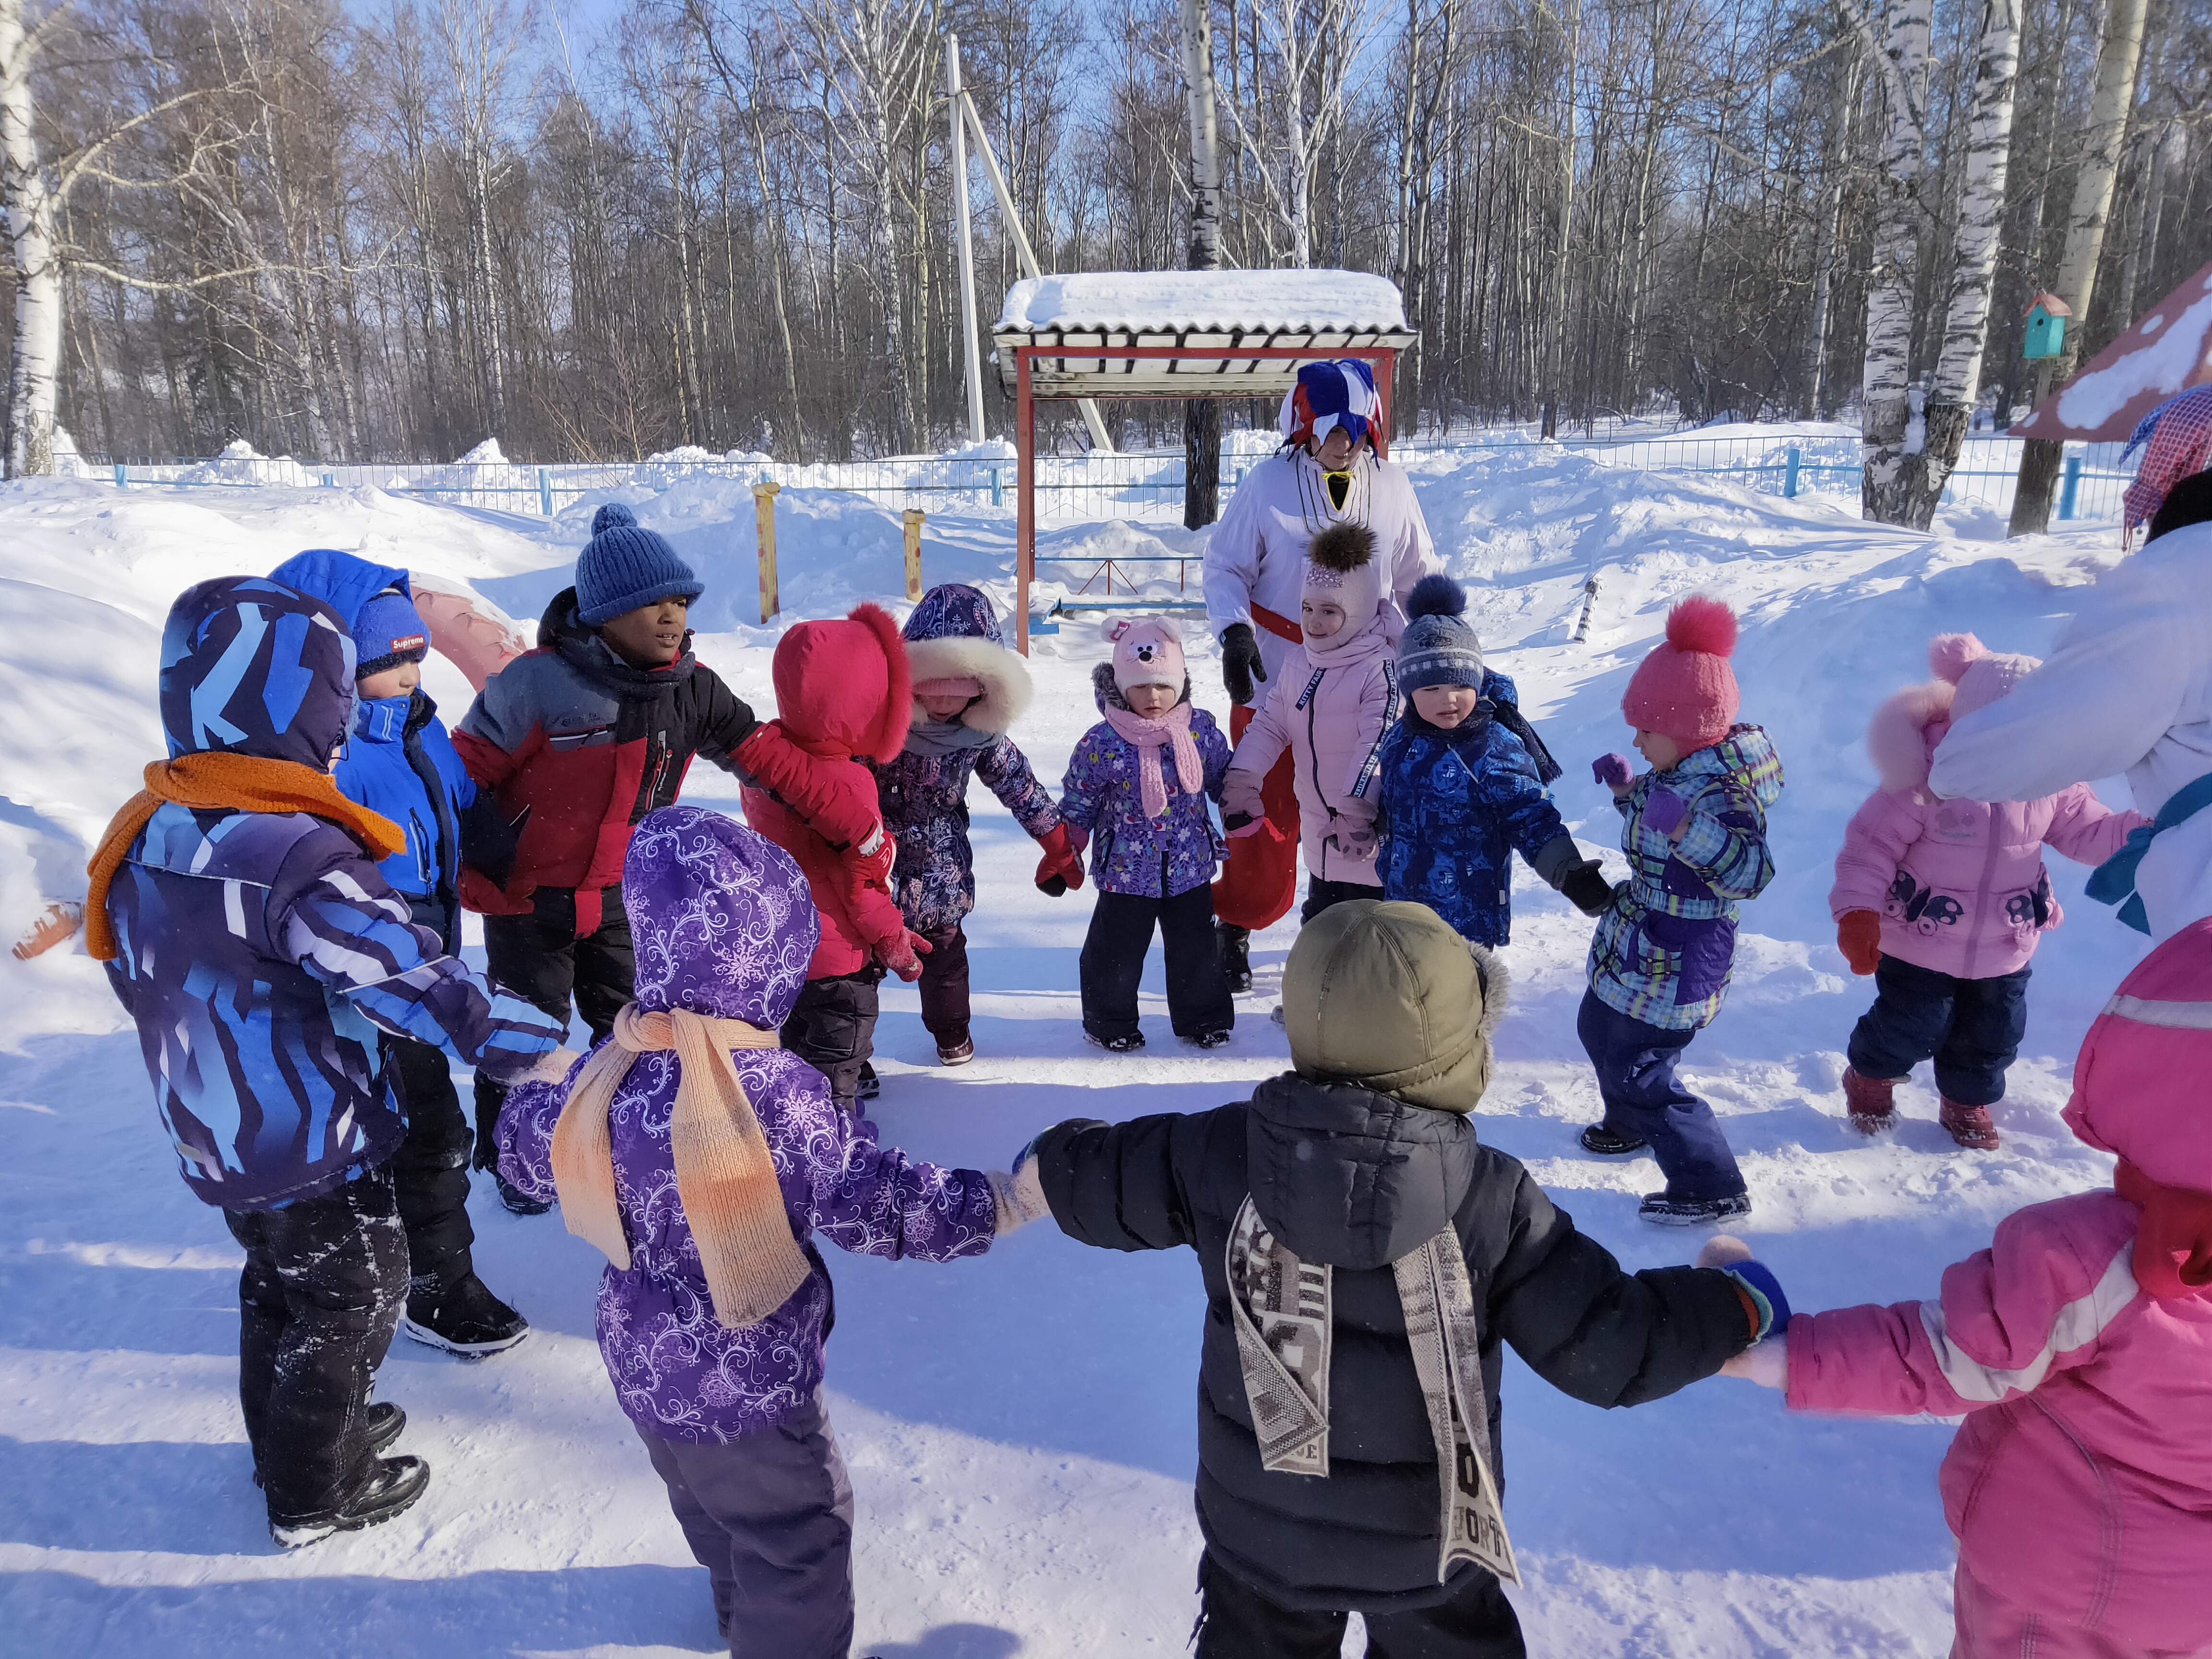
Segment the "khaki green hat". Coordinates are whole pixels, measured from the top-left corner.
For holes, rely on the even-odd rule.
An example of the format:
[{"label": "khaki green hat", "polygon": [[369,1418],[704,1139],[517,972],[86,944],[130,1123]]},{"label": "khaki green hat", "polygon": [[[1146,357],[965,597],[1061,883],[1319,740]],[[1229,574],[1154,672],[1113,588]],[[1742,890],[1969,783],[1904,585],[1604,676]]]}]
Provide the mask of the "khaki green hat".
[{"label": "khaki green hat", "polygon": [[1467,942],[1427,906],[1413,902],[1358,900],[1335,903],[1303,927],[1290,954],[1281,985],[1285,1022],[1295,1070],[1310,1080],[1351,1082],[1413,1104],[1457,1113],[1472,1112],[1486,1088],[1490,1059],[1489,1029],[1503,1000],[1503,977],[1490,963],[1479,965]]}]

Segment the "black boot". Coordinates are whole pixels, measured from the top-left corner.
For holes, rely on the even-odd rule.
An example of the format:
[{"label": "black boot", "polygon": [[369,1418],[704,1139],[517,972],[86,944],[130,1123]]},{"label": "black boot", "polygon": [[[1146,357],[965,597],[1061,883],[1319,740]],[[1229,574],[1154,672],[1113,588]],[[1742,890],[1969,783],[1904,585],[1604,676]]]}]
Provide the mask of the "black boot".
[{"label": "black boot", "polygon": [[390,1520],[412,1505],[427,1488],[430,1471],[422,1459],[410,1455],[374,1459],[364,1481],[349,1498],[330,1508],[301,1516],[270,1515],[271,1539],[283,1547],[297,1548],[339,1531],[355,1530]]},{"label": "black boot", "polygon": [[550,1202],[532,1199],[514,1186],[504,1176],[494,1171],[494,1181],[501,1202],[507,1210],[518,1216],[535,1216],[545,1213],[552,1207]]},{"label": "black boot", "polygon": [[[406,1420],[404,1410],[395,1403],[380,1401],[368,1405],[365,1416],[365,1431],[368,1449],[372,1455],[380,1454],[394,1442],[404,1431]],[[264,1476],[257,1467],[252,1478],[257,1489],[264,1486]]]},{"label": "black boot", "polygon": [[881,1091],[880,1080],[871,1062],[863,1060],[859,1073],[856,1088],[856,1097],[860,1100],[871,1100],[879,1097]]},{"label": "black boot", "polygon": [[1249,929],[1226,923],[1218,923],[1222,956],[1229,988],[1232,994],[1249,992],[1253,985],[1253,976],[1249,963]]},{"label": "black boot", "polygon": [[479,1358],[512,1347],[522,1340],[530,1329],[527,1320],[491,1292],[472,1272],[448,1290],[434,1279],[416,1281],[410,1290],[400,1331],[419,1342],[466,1357]]}]

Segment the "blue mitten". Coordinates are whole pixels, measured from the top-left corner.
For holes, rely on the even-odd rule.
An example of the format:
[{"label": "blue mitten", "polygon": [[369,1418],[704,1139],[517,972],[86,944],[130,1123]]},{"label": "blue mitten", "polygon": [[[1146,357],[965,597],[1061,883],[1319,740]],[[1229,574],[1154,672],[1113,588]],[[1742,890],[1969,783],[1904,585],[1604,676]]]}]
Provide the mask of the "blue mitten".
[{"label": "blue mitten", "polygon": [[1793,1314],[1778,1279],[1764,1265],[1754,1259],[1738,1262],[1723,1268],[1759,1305],[1762,1317],[1754,1341],[1786,1330]]}]

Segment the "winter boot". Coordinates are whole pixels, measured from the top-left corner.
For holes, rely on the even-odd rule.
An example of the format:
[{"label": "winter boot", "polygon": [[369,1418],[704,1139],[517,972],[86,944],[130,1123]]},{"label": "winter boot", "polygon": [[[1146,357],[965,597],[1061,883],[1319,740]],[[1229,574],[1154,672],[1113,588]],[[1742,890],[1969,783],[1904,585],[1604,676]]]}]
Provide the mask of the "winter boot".
[{"label": "winter boot", "polygon": [[1210,1049],[1225,1045],[1231,1041],[1232,1032],[1227,1030],[1216,1030],[1186,1037],[1185,1041],[1202,1049]]},{"label": "winter boot", "polygon": [[512,1347],[525,1339],[530,1328],[526,1319],[492,1293],[472,1271],[448,1290],[434,1277],[416,1281],[410,1289],[400,1331],[416,1341],[465,1357],[480,1358]]},{"label": "winter boot", "polygon": [[1218,923],[1222,954],[1229,989],[1232,994],[1249,992],[1254,985],[1249,961],[1249,930],[1226,923]]},{"label": "winter boot", "polygon": [[1899,1079],[1867,1078],[1848,1066],[1842,1079],[1850,1125],[1863,1134],[1871,1135],[1894,1126],[1896,1120],[1893,1095]]},{"label": "winter boot", "polygon": [[1086,1041],[1111,1053],[1126,1054],[1142,1050],[1146,1045],[1146,1040],[1140,1031],[1121,1036],[1102,1037],[1085,1032]]},{"label": "winter boot", "polygon": [[404,1455],[374,1460],[368,1476],[349,1498],[328,1509],[301,1516],[270,1515],[271,1539],[283,1548],[297,1548],[339,1531],[356,1530],[390,1520],[410,1507],[426,1490],[429,1476],[428,1466],[418,1456]]},{"label": "winter boot", "polygon": [[1959,1146],[1970,1150],[1996,1150],[2002,1142],[1987,1107],[1962,1105],[1946,1097],[1941,1100],[1940,1121]]},{"label": "winter boot", "polygon": [[1752,1206],[1747,1193],[1714,1199],[1670,1199],[1663,1191],[1645,1195],[1638,1207],[1641,1218],[1656,1224],[1674,1226],[1715,1224],[1741,1218],[1749,1214]]},{"label": "winter boot", "polygon": [[872,1100],[879,1097],[881,1091],[880,1080],[871,1062],[863,1060],[858,1075],[855,1091],[857,1100]]},{"label": "winter boot", "polygon": [[1629,1155],[1644,1149],[1647,1143],[1640,1138],[1620,1134],[1601,1123],[1586,1127],[1577,1138],[1584,1150],[1597,1155],[1613,1157]]},{"label": "winter boot", "polygon": [[532,1199],[514,1186],[503,1176],[494,1171],[494,1182],[501,1204],[510,1212],[518,1216],[534,1216],[544,1214],[552,1207],[550,1202]]},{"label": "winter boot", "polygon": [[950,1043],[940,1042],[937,1048],[940,1064],[948,1066],[957,1066],[967,1064],[974,1058],[975,1049],[971,1038],[963,1036]]}]

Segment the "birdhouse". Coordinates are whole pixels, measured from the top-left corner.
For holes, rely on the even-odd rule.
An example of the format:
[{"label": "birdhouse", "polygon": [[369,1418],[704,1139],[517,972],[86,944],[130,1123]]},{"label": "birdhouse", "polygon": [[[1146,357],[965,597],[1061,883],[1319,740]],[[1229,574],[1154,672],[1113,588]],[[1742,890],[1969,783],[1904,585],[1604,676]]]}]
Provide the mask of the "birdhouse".
[{"label": "birdhouse", "polygon": [[2045,291],[2038,293],[2027,306],[2023,356],[2031,361],[2059,357],[2071,308],[2057,295]]}]

